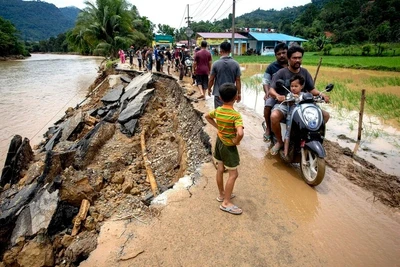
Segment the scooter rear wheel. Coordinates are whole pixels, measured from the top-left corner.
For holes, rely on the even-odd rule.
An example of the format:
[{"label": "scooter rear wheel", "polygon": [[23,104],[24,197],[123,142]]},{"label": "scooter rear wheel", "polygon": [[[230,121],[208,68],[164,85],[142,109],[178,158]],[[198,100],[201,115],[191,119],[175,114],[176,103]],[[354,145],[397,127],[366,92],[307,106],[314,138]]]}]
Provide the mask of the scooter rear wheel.
[{"label": "scooter rear wheel", "polygon": [[[326,163],[324,159],[319,157],[318,156],[317,154],[312,151],[307,149],[308,148],[304,148],[304,153],[302,153],[302,157],[300,165],[301,173],[303,179],[308,185],[315,186],[319,185],[322,181],[325,175],[325,167]],[[303,157],[304,154],[304,159]]]}]

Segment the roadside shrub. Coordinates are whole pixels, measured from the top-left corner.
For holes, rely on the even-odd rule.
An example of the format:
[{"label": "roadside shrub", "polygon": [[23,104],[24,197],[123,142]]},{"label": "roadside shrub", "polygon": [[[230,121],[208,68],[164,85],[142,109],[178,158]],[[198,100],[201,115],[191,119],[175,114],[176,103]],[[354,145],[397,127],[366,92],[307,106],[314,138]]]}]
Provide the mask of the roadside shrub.
[{"label": "roadside shrub", "polygon": [[310,42],[304,42],[306,43],[302,43],[304,44],[302,45],[304,49],[306,52],[310,52],[317,51],[317,47],[314,43]]},{"label": "roadside shrub", "polygon": [[372,48],[370,44],[367,44],[363,46],[362,49],[362,55],[369,55]]},{"label": "roadside shrub", "polygon": [[323,51],[324,55],[329,55],[331,50],[333,49],[331,48],[333,48],[331,44],[327,44],[323,47]]}]

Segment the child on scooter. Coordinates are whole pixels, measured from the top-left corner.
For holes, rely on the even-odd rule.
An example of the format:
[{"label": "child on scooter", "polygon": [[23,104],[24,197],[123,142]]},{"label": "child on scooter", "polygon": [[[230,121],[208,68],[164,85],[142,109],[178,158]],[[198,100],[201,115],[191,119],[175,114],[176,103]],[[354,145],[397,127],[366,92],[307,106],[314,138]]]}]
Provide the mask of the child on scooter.
[{"label": "child on scooter", "polygon": [[[304,86],[305,82],[305,81],[304,77],[298,74],[295,74],[290,80],[290,88],[291,92],[296,99],[296,103],[302,93],[302,90]],[[286,117],[286,131],[284,139],[284,155],[286,158],[288,153],[289,147],[289,142],[290,132],[292,111],[293,111],[295,105],[292,103]]]}]

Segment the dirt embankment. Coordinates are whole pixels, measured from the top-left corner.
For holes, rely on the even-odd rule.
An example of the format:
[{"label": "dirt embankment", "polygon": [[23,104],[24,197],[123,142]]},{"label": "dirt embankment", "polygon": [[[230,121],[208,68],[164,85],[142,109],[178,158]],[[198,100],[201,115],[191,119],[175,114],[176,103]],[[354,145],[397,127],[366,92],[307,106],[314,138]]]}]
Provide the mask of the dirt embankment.
[{"label": "dirt embankment", "polygon": [[329,167],[330,167],[336,172],[341,174],[355,184],[368,190],[373,193],[375,199],[391,207],[400,208],[400,177],[398,176],[387,174],[382,171],[372,164],[354,154],[350,149],[340,147],[337,143],[327,140],[324,144],[327,151],[327,156],[326,161]]}]

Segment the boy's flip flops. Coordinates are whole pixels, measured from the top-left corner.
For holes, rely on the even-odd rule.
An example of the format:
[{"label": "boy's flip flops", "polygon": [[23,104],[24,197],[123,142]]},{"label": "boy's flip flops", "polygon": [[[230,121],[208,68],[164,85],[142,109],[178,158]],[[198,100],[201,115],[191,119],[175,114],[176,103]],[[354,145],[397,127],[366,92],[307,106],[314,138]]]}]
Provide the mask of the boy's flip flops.
[{"label": "boy's flip flops", "polygon": [[242,214],[243,210],[234,205],[233,206],[225,207],[221,205],[220,204],[220,209],[223,211],[227,212],[234,215],[238,215]]},{"label": "boy's flip flops", "polygon": [[[224,198],[222,198],[219,196],[215,199],[219,202],[223,202]],[[230,200],[231,199],[232,199],[237,196],[235,194],[231,194]]]}]

